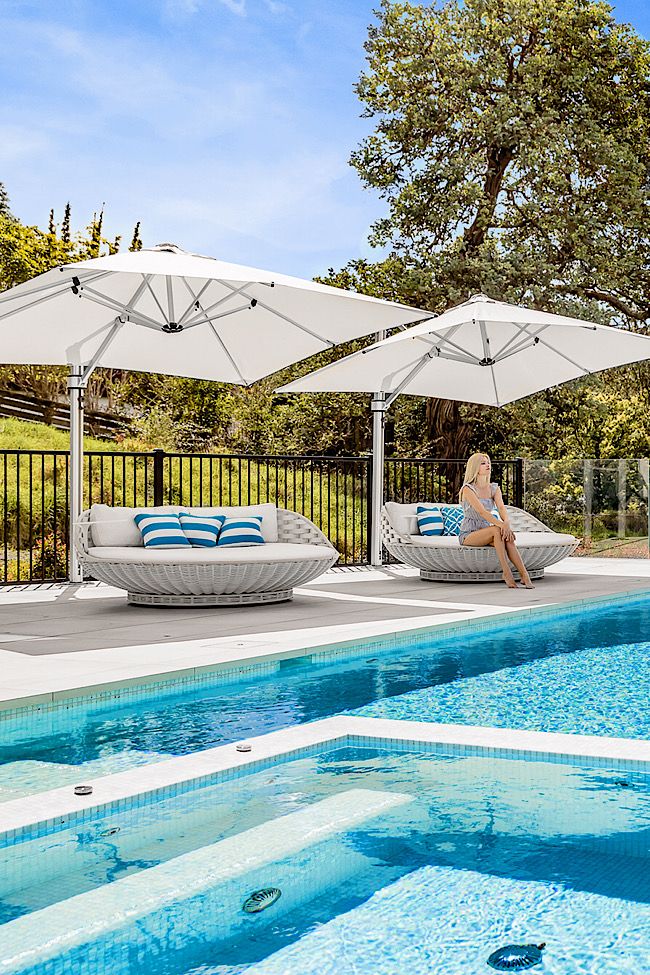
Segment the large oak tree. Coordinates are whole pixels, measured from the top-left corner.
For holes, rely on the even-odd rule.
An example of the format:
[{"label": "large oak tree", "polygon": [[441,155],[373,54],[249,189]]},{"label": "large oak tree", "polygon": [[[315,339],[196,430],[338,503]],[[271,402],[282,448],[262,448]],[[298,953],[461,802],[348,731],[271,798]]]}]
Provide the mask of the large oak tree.
[{"label": "large oak tree", "polygon": [[[392,266],[400,268],[402,297],[441,310],[481,290],[496,298],[597,318],[618,326],[640,328],[650,320],[649,256],[650,176],[650,45],[627,25],[617,24],[607,3],[592,0],[451,0],[441,6],[383,0],[366,44],[368,65],[356,88],[374,128],[351,158],[364,184],[380,193],[388,212],[373,228],[372,243],[392,248]],[[427,412],[431,443],[444,453],[463,455],[471,438],[472,425],[459,405],[431,400]]]}]

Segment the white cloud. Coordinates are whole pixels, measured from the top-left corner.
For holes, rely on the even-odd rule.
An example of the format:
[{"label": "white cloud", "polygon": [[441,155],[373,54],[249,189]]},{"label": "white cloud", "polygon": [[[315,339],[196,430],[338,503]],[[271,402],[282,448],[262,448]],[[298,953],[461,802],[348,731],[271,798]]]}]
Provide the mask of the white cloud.
[{"label": "white cloud", "polygon": [[246,16],[246,0],[219,0],[220,3],[226,7],[232,12],[240,16]]}]

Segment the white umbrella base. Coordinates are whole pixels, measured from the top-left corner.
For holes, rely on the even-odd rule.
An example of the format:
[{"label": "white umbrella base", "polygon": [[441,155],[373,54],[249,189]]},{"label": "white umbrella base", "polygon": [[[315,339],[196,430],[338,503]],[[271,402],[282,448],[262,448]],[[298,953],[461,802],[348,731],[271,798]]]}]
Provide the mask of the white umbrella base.
[{"label": "white umbrella base", "polygon": [[234,594],[207,594],[197,595],[175,594],[152,594],[127,592],[127,602],[132,605],[149,606],[196,607],[215,606],[219,607],[277,603],[290,600],[294,597],[292,588],[269,592]]}]

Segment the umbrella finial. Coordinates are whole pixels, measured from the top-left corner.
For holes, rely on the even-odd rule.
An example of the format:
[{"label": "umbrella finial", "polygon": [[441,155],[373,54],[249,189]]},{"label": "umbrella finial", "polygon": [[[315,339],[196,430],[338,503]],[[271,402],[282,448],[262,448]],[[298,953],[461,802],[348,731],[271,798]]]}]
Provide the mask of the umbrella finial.
[{"label": "umbrella finial", "polygon": [[158,244],[148,250],[156,252],[165,252],[177,254],[183,254],[188,253],[184,249],[173,243],[168,242],[164,242]]},{"label": "umbrella finial", "polygon": [[479,293],[474,295],[469,298],[467,303],[482,302],[490,302],[494,300],[483,293]]}]

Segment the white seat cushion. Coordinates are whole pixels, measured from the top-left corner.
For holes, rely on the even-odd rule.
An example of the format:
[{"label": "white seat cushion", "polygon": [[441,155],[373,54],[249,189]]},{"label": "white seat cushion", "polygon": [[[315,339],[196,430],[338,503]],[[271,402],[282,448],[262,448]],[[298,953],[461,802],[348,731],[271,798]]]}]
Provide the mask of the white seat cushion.
[{"label": "white seat cushion", "polygon": [[334,553],[330,547],[322,545],[285,543],[277,542],[246,548],[217,547],[206,549],[193,548],[170,550],[159,550],[126,546],[116,547],[102,546],[92,547],[88,550],[90,558],[106,561],[126,563],[149,564],[211,563],[216,562],[228,563],[261,562],[297,562],[318,559],[330,562]]},{"label": "white seat cushion", "polygon": [[[575,537],[569,534],[541,531],[522,531],[515,533],[515,540],[518,547],[539,547],[549,545],[564,545],[569,546],[576,543]],[[429,547],[448,548],[462,548],[457,536],[439,536],[427,537],[411,534],[410,539],[413,544],[424,545]]]}]

